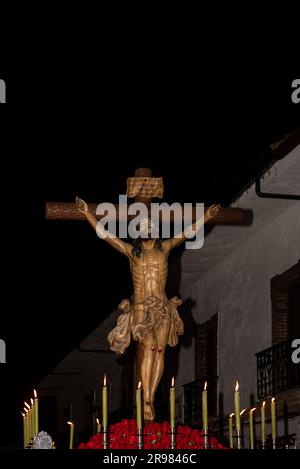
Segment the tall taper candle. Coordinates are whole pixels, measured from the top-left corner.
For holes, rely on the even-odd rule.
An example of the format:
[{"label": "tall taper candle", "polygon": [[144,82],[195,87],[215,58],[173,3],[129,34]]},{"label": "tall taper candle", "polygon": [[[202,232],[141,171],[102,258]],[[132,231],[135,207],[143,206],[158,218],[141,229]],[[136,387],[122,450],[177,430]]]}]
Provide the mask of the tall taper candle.
[{"label": "tall taper candle", "polygon": [[26,447],[27,442],[27,438],[26,421],[26,414],[22,412],[21,412],[23,420],[23,445],[25,449]]},{"label": "tall taper candle", "polygon": [[266,437],[266,430],[265,413],[265,401],[263,401],[261,408],[261,433],[262,445],[263,449],[265,447]]},{"label": "tall taper candle", "polygon": [[250,441],[250,449],[254,449],[254,426],[253,415],[256,408],[252,408],[249,413],[249,423]]},{"label": "tall taper candle", "polygon": [[39,405],[37,393],[35,389],[34,390],[34,400],[35,412],[34,416],[35,426],[35,433],[38,433],[39,431]]},{"label": "tall taper candle", "polygon": [[24,409],[26,413],[28,426],[28,443],[30,443],[32,436],[31,419],[31,412],[29,404],[26,402],[24,402],[25,406]]},{"label": "tall taper candle", "polygon": [[136,399],[137,417],[137,426],[138,430],[142,429],[142,391],[141,387],[142,383],[140,381],[138,384],[138,387],[136,391]]},{"label": "tall taper candle", "polygon": [[235,404],[235,412],[236,430],[239,432],[241,430],[240,417],[240,400],[239,385],[238,381],[236,381],[235,392],[234,400]]},{"label": "tall taper candle", "polygon": [[208,429],[208,413],[207,394],[207,382],[205,382],[203,391],[202,392],[202,413],[203,425],[203,429],[204,433],[207,433]]},{"label": "tall taper candle", "polygon": [[240,426],[241,436],[243,439],[243,419],[242,417],[244,413],[245,413],[247,409],[246,408],[244,409],[240,412]]},{"label": "tall taper candle", "polygon": [[234,413],[231,413],[229,416],[229,436],[230,448],[233,448],[233,419]]},{"label": "tall taper candle", "polygon": [[68,420],[68,424],[70,427],[70,436],[69,445],[69,449],[73,449],[74,439],[74,426],[75,426],[73,422],[69,421]]},{"label": "tall taper candle", "polygon": [[35,431],[35,407],[33,399],[32,398],[30,399],[31,403],[31,417],[32,433],[32,438],[34,437],[36,432]]},{"label": "tall taper candle", "polygon": [[103,429],[105,432],[107,428],[108,416],[108,400],[107,395],[108,397],[107,390],[107,386],[106,373],[104,376],[104,379],[102,391],[102,423]]},{"label": "tall taper candle", "polygon": [[271,424],[272,436],[273,444],[275,443],[277,435],[276,415],[276,402],[274,396],[271,400]]},{"label": "tall taper candle", "polygon": [[30,421],[29,416],[29,412],[27,408],[25,406],[24,409],[26,421],[27,433],[27,438],[26,445],[27,447],[30,441],[30,427],[29,423]]},{"label": "tall taper candle", "polygon": [[175,427],[175,393],[174,380],[174,376],[172,379],[170,390],[170,425],[171,429],[174,429]]}]

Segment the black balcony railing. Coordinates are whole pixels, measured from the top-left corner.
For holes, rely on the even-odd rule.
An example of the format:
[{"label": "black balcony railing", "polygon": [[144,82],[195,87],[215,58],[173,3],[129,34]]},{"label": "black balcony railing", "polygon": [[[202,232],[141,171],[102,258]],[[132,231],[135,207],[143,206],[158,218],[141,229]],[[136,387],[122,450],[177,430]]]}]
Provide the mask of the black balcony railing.
[{"label": "black balcony railing", "polygon": [[208,416],[216,415],[217,411],[217,377],[213,377],[215,378],[201,379],[188,383],[184,385],[184,422],[189,425],[193,427],[198,427],[201,425],[202,417],[202,392],[204,388],[205,381],[209,382],[208,383]]},{"label": "black balcony railing", "polygon": [[292,339],[275,345],[256,354],[257,360],[257,390],[259,399],[263,399],[299,386],[300,386],[300,364],[294,364],[292,361],[292,353],[294,349],[291,347]]}]

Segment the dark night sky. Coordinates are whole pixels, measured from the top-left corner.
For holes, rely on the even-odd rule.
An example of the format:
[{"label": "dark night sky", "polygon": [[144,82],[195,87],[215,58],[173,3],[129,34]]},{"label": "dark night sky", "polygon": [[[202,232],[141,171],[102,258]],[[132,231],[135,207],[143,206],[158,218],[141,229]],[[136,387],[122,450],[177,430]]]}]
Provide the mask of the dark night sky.
[{"label": "dark night sky", "polygon": [[15,444],[16,408],[22,403],[24,395],[38,383],[42,376],[101,322],[101,318],[110,313],[131,288],[127,261],[97,238],[87,223],[46,221],[44,215],[45,201],[73,201],[77,194],[90,202],[116,201],[119,193],[125,193],[126,177],[133,174],[135,167],[150,166],[154,176],[164,176],[166,201],[220,203],[226,204],[272,158],[267,146],[300,125],[300,107],[291,102],[291,80],[300,77],[292,71],[279,76],[271,69],[250,75],[229,68],[226,73],[199,70],[193,61],[181,58],[171,63],[151,61],[103,61],[99,64],[82,66],[80,74],[75,63],[65,63],[62,57],[56,65],[54,74],[44,61],[32,74],[24,73],[22,66],[0,70],[0,78],[6,78],[8,101],[5,110],[1,109],[1,176],[2,246],[2,306],[0,335],[7,343],[7,366],[0,365],[1,381],[1,399],[8,399],[7,411],[11,424],[3,444]]}]

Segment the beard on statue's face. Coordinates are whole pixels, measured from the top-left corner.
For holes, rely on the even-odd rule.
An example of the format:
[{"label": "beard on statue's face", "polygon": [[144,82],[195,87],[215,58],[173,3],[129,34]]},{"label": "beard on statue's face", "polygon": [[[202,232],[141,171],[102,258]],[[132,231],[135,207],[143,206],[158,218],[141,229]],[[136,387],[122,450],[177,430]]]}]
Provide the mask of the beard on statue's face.
[{"label": "beard on statue's face", "polygon": [[157,249],[162,252],[162,240],[159,238],[150,238],[152,237],[146,238],[138,237],[137,239],[133,239],[132,242],[133,246],[132,253],[134,256],[139,257],[143,249],[153,249],[151,248]]},{"label": "beard on statue's face", "polygon": [[146,249],[150,249],[155,247],[156,243],[156,239],[154,238],[150,238],[150,237],[148,238],[142,238],[141,243],[142,248]]}]

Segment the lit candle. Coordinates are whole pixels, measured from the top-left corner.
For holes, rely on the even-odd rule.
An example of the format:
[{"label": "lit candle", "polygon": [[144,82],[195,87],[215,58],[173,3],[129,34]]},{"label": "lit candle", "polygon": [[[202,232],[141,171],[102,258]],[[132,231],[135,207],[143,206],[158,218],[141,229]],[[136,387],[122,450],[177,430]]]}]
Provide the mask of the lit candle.
[{"label": "lit candle", "polygon": [[68,424],[70,427],[70,436],[69,445],[69,449],[73,449],[74,437],[74,426],[75,426],[73,422],[69,421]]},{"label": "lit candle", "polygon": [[39,431],[39,406],[37,394],[36,390],[34,388],[34,400],[35,412],[34,416],[35,426],[35,433],[38,433]]},{"label": "lit candle", "polygon": [[36,432],[35,431],[35,407],[33,399],[32,398],[30,399],[31,403],[31,417],[32,433],[32,437],[34,437]]},{"label": "lit candle", "polygon": [[[242,416],[246,411],[247,409],[246,408],[244,409],[240,412],[240,432],[242,436],[243,434],[243,420]],[[241,439],[239,443],[238,441],[239,444],[243,443],[243,442]]]},{"label": "lit candle", "polygon": [[229,436],[230,448],[233,448],[233,419],[234,413],[231,413],[229,416]]},{"label": "lit candle", "polygon": [[265,414],[265,401],[263,401],[261,408],[261,431],[262,447],[265,447],[266,435],[266,431]]},{"label": "lit candle", "polygon": [[175,393],[174,380],[174,376],[172,379],[170,391],[170,426],[171,428],[175,428]]},{"label": "lit candle", "polygon": [[239,385],[238,381],[236,381],[235,392],[234,400],[235,404],[235,413],[236,429],[239,433],[241,429],[240,418],[240,400]]},{"label": "lit candle", "polygon": [[31,414],[31,410],[29,404],[26,402],[24,402],[25,405],[24,410],[26,409],[27,418],[28,424],[28,444],[31,441],[33,433],[32,428],[31,421],[32,423]]},{"label": "lit candle", "polygon": [[138,384],[138,388],[136,391],[136,398],[137,416],[137,426],[138,430],[141,430],[142,428],[142,396],[141,392],[142,392],[141,386],[142,384],[140,381]]},{"label": "lit candle", "polygon": [[27,438],[26,421],[26,414],[22,412],[21,412],[23,419],[23,444],[25,449],[26,447],[27,442]]},{"label": "lit candle", "polygon": [[249,413],[249,423],[250,441],[250,449],[254,449],[254,428],[253,415],[256,408],[252,408]]},{"label": "lit candle", "polygon": [[102,421],[103,429],[106,429],[107,427],[108,415],[108,400],[106,376],[106,373],[104,376],[104,381],[102,391]]},{"label": "lit candle", "polygon": [[29,425],[28,410],[25,406],[24,408],[26,424],[26,447],[27,447],[30,440],[29,431],[30,433]]},{"label": "lit candle", "polygon": [[205,382],[203,391],[202,392],[202,410],[203,428],[203,432],[206,433],[208,432],[208,414],[207,395],[207,382]]},{"label": "lit candle", "polygon": [[97,430],[97,434],[100,434],[101,432],[101,426],[100,422],[98,418],[96,418]]},{"label": "lit candle", "polygon": [[274,396],[271,400],[271,422],[272,436],[273,444],[276,440],[277,433],[276,422],[276,402]]}]

